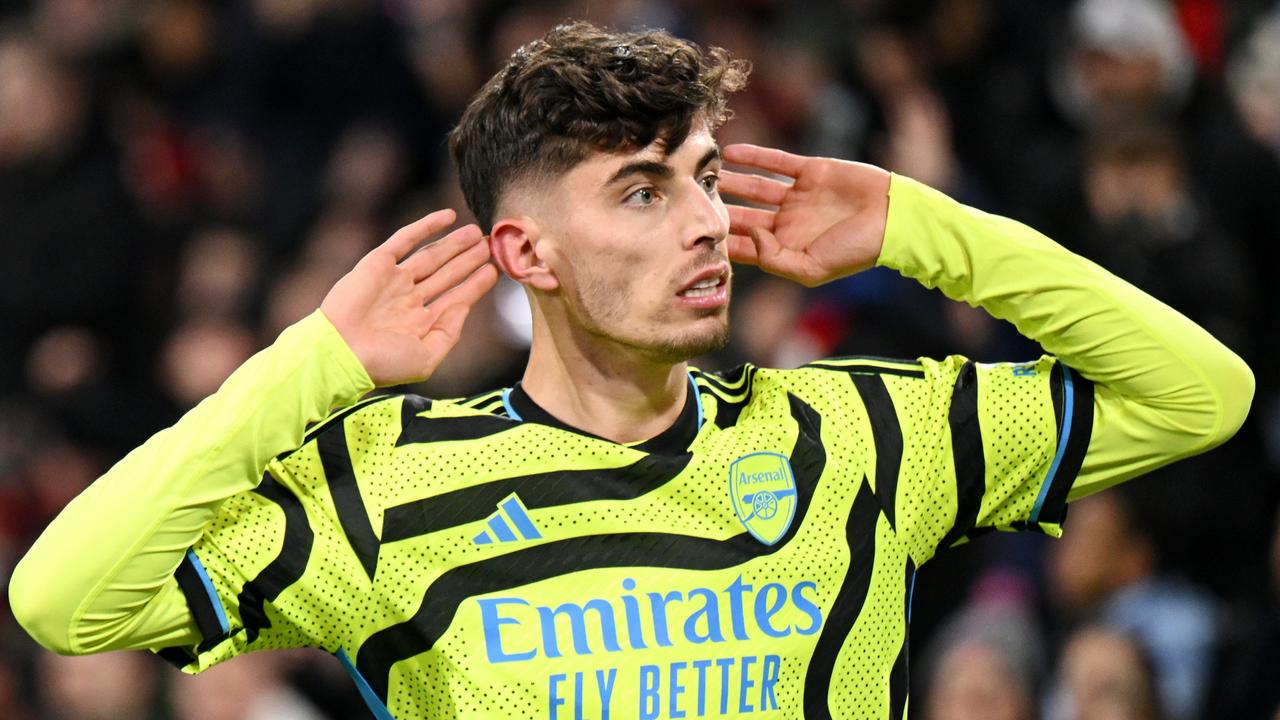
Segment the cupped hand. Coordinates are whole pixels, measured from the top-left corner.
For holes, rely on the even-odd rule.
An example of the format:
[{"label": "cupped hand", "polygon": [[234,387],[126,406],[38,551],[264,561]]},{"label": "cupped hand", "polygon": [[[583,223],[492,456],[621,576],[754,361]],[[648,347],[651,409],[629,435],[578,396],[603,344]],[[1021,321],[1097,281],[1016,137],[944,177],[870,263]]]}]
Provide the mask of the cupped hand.
[{"label": "cupped hand", "polygon": [[499,271],[490,263],[487,240],[476,225],[464,225],[430,244],[422,243],[454,222],[457,214],[448,209],[434,212],[401,229],[361,259],[329,292],[319,307],[343,337],[376,385],[386,386],[424,380],[432,374],[457,341],[470,308],[495,285]]},{"label": "cupped hand", "polygon": [[730,217],[729,254],[733,261],[757,265],[763,270],[812,287],[874,266],[882,246],[887,217],[890,173],[875,166],[827,158],[807,157],[749,144],[734,144],[723,149],[726,162],[783,176],[786,180],[725,170],[720,174],[720,191],[764,207],[728,206]]}]

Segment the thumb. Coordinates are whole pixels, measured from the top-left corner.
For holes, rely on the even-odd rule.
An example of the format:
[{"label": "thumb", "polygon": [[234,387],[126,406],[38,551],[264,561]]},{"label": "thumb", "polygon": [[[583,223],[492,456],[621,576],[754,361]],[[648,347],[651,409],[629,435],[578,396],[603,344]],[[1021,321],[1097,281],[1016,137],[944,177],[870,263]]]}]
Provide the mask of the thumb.
[{"label": "thumb", "polygon": [[795,251],[782,245],[770,230],[760,227],[754,227],[749,230],[750,237],[756,253],[758,266],[762,269],[773,274],[794,279],[799,279],[803,268],[802,257]]},{"label": "thumb", "polygon": [[771,231],[758,227],[750,228],[750,237],[758,259],[757,265],[766,272],[796,281],[811,287],[816,284],[820,274],[816,272],[806,252],[784,246]]},{"label": "thumb", "polygon": [[775,264],[781,253],[782,247],[771,231],[759,226],[752,226],[748,231],[753,245],[758,263],[763,266],[771,266]]},{"label": "thumb", "polygon": [[446,308],[435,321],[420,342],[426,351],[424,367],[419,370],[425,372],[424,377],[429,377],[459,340],[464,323],[471,309],[470,305],[459,303]]}]

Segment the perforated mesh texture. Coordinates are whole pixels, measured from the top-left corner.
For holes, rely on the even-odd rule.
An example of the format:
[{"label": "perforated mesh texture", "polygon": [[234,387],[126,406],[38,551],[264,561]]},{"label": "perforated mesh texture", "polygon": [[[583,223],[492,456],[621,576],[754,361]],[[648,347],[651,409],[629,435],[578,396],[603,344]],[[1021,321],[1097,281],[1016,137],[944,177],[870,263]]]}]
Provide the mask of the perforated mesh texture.
[{"label": "perforated mesh texture", "polygon": [[[718,665],[705,669],[705,711],[716,716],[725,701],[729,717],[800,717],[807,680],[826,694],[834,718],[884,718],[890,706],[889,677],[906,637],[905,598],[908,557],[924,562],[955,523],[957,500],[947,410],[962,358],[937,362],[870,364],[862,372],[888,367],[925,376],[881,375],[904,439],[896,492],[875,487],[875,508],[893,502],[897,531],[877,508],[851,549],[845,538],[860,486],[875,483],[876,461],[871,422],[847,370],[821,369],[740,371],[699,383],[704,421],[686,464],[659,465],[671,471],[665,483],[626,475],[622,484],[652,482],[650,491],[617,498],[617,485],[591,499],[540,505],[529,498],[553,495],[559,483],[617,483],[618,472],[646,457],[643,452],[562,429],[489,417],[487,430],[432,442],[396,444],[405,425],[398,396],[361,407],[342,421],[343,443],[312,441],[270,468],[277,479],[301,504],[313,539],[309,554],[287,549],[282,505],[251,492],[224,503],[196,550],[210,573],[234,630],[244,627],[236,602],[245,584],[282,556],[300,564],[300,575],[264,604],[269,623],[251,644],[242,630],[200,657],[195,670],[252,649],[309,645],[345,651],[367,671],[374,638],[417,618],[399,643],[410,649],[370,684],[383,689],[395,717],[546,718],[549,677],[563,673],[561,717],[573,713],[575,673],[583,672],[585,714],[602,715],[594,672],[615,669],[611,717],[635,717],[642,702],[637,675],[640,665],[655,665],[686,687],[675,708],[696,715],[696,662],[754,657],[751,712],[739,712],[739,684],[723,696]],[[987,464],[979,524],[1004,525],[1027,518],[1054,450],[1055,422],[1048,378],[1051,361],[1043,360],[1030,377],[1001,366],[979,368],[977,397]],[[821,426],[819,476],[806,514],[791,539],[771,552],[747,535],[757,557],[712,569],[685,569],[700,563],[678,556],[690,538],[715,555],[745,530],[731,500],[728,470],[733,461],[755,452],[790,454],[803,444],[792,395]],[[734,581],[751,586],[814,584],[804,597],[822,611],[823,626],[802,634],[810,618],[790,597],[769,621],[792,632],[774,639],[756,628],[746,640],[735,639],[725,593]],[[547,658],[537,610],[595,598],[609,602],[622,648],[614,653],[603,645],[604,629],[594,614],[585,615],[590,655],[565,645],[562,657]],[[835,637],[830,677],[807,678],[842,586],[851,583],[851,558],[866,556],[868,588],[845,635]],[[510,478],[542,538],[475,543],[496,508],[486,484]],[[439,527],[405,539],[383,541],[389,509],[424,501],[451,504]],[[647,619],[639,625],[648,647],[631,648],[625,596],[647,605],[649,592],[678,595],[664,606],[672,645],[660,647]],[[504,626],[499,635],[507,653],[537,651],[531,661],[493,662],[487,654],[480,599],[519,598],[501,611],[521,624]],[[684,621],[704,600],[698,587],[718,596],[721,642],[694,643],[684,636]],[[481,412],[457,403],[437,401],[416,422],[453,422],[453,432]],[[371,580],[351,538],[351,517],[363,517],[371,531],[377,571]],[[455,598],[457,570],[483,561],[493,568],[489,585]],[[357,493],[336,504],[329,474],[344,464],[323,453],[345,453]],[[761,664],[767,655],[781,658],[772,699],[761,695]],[[549,542],[582,549],[579,557],[536,553]],[[670,715],[672,698],[664,692],[659,716]],[[562,645],[571,642],[567,625],[554,635]],[[574,542],[601,535],[615,540]],[[483,397],[477,406],[497,408]],[[749,607],[744,622],[756,622]]]}]

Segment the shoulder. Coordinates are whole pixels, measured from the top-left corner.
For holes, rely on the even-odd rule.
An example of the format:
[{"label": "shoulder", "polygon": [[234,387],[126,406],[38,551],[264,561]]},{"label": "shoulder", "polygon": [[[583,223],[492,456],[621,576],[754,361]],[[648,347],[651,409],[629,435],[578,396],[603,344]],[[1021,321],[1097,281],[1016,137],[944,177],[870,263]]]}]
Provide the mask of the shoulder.
[{"label": "shoulder", "polygon": [[[414,441],[413,437],[429,425],[466,425],[494,420],[509,422],[503,400],[505,389],[498,389],[463,398],[433,399],[410,393],[394,393],[375,395],[336,410],[323,420],[309,427],[298,450],[340,438],[353,445],[400,445]],[[295,450],[280,456],[281,461],[293,454]]]},{"label": "shoulder", "polygon": [[724,371],[706,371],[692,368],[691,373],[700,390],[711,393],[724,400],[738,401],[765,391],[780,389],[801,395],[816,391],[822,392],[834,385],[848,386],[850,376],[885,376],[918,379],[924,379],[936,362],[923,359],[910,360],[868,356],[847,356],[821,359],[796,368],[767,368],[748,363]]}]

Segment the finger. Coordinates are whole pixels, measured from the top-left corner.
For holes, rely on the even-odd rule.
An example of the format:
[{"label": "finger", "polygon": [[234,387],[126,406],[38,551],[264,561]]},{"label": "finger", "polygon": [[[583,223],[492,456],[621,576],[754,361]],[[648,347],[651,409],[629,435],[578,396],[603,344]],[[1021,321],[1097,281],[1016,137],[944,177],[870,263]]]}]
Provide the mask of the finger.
[{"label": "finger", "polygon": [[783,246],[770,231],[758,227],[751,230],[750,237],[755,249],[759,267],[769,273],[793,280],[812,287],[819,276],[809,258],[805,253]]},{"label": "finger", "polygon": [[783,247],[770,230],[754,226],[748,234],[754,247],[757,260],[757,265],[768,272],[785,277],[797,277],[800,268],[796,251]]},{"label": "finger", "polygon": [[415,282],[420,282],[428,278],[456,256],[471,251],[477,246],[485,248],[487,258],[487,243],[483,242],[484,237],[478,226],[471,224],[455,230],[434,243],[421,248],[404,260],[400,265],[410,271]]},{"label": "finger", "polygon": [[500,273],[492,263],[485,263],[471,273],[463,280],[436,299],[427,307],[431,317],[437,319],[443,316],[448,309],[459,304],[469,306],[473,305],[496,285]]},{"label": "finger", "polygon": [[780,205],[791,188],[791,184],[758,175],[739,173],[723,169],[720,174],[719,188],[722,193],[738,197],[753,202],[771,205]]},{"label": "finger", "polygon": [[757,226],[750,229],[748,235],[754,247],[757,259],[761,266],[767,268],[778,263],[779,257],[783,253],[783,249],[773,234],[768,230]]},{"label": "finger", "polygon": [[478,269],[489,262],[489,249],[487,243],[479,243],[469,247],[449,260],[441,267],[416,285],[415,289],[420,303],[425,305],[465,280]]},{"label": "finger", "polygon": [[775,225],[776,217],[776,212],[727,204],[730,220],[730,232],[746,236],[752,227],[760,227],[772,231]]},{"label": "finger", "polygon": [[377,249],[390,252],[398,262],[411,252],[417,246],[456,221],[456,212],[447,208],[433,212],[414,222],[399,229]]},{"label": "finger", "polygon": [[724,160],[731,163],[755,167],[795,178],[800,172],[808,158],[776,149],[749,144],[733,144],[725,147],[722,152]]},{"label": "finger", "polygon": [[455,305],[446,309],[433,322],[421,340],[426,353],[427,365],[420,370],[421,377],[430,377],[442,361],[457,343],[471,306],[467,305]]},{"label": "finger", "polygon": [[730,234],[727,238],[727,247],[730,260],[737,263],[752,265],[758,265],[759,260],[756,254],[755,247],[750,237],[746,235],[734,234]]}]

